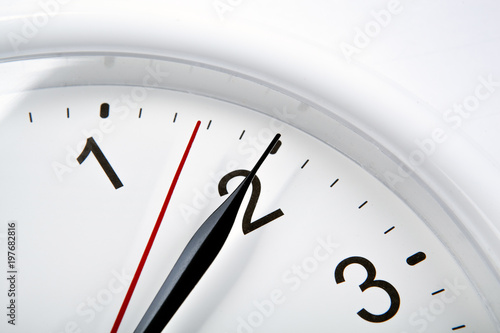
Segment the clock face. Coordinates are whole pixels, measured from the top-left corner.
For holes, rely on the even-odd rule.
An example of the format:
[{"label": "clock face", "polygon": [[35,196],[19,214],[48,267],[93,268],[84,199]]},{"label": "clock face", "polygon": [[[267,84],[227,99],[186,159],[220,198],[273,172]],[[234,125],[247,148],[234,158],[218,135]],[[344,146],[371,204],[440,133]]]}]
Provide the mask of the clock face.
[{"label": "clock face", "polygon": [[[475,286],[453,254],[429,226],[430,222],[415,212],[393,192],[347,156],[321,140],[321,126],[305,131],[293,125],[297,118],[319,124],[325,116],[294,100],[296,109],[279,103],[253,108],[215,96],[181,89],[183,79],[205,69],[190,66],[182,73],[144,66],[139,79],[144,85],[127,83],[109,76],[109,81],[70,85],[41,83],[41,87],[6,93],[1,97],[4,107],[0,116],[0,216],[4,272],[8,277],[1,283],[5,315],[0,327],[6,332],[46,330],[53,332],[109,332],[117,316],[190,139],[194,138],[156,237],[120,326],[120,332],[133,332],[189,240],[204,221],[243,180],[277,132],[282,137],[253,180],[227,240],[216,259],[163,331],[168,332],[275,332],[280,331],[425,332],[495,332],[494,320]],[[275,92],[265,87],[251,91],[229,74],[197,83],[238,87],[238,92],[255,101],[268,101]],[[124,59],[95,56],[76,60],[78,71],[85,73],[94,61],[111,69]],[[160,80],[173,83],[157,87]]]}]

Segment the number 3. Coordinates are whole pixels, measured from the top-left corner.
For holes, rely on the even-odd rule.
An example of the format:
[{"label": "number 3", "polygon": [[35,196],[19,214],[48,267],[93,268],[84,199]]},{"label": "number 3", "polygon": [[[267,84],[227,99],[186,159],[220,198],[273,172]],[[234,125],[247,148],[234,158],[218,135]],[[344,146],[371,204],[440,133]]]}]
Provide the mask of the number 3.
[{"label": "number 3", "polygon": [[358,264],[364,267],[367,272],[367,279],[359,286],[362,292],[371,287],[378,287],[385,291],[390,297],[391,304],[388,310],[384,313],[379,315],[375,315],[362,308],[357,314],[364,320],[375,323],[380,323],[388,320],[395,316],[400,307],[400,297],[395,287],[386,281],[382,280],[375,280],[376,272],[374,265],[368,260],[362,257],[351,257],[341,261],[336,268],[334,273],[336,282],[338,284],[345,282],[344,275],[344,271],[346,267],[352,264]]}]

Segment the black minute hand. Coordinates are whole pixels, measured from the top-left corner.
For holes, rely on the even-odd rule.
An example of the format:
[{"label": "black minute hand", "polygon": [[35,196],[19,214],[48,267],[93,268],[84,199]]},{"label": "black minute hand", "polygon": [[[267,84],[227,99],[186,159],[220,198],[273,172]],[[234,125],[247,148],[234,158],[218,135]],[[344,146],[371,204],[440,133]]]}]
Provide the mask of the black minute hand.
[{"label": "black minute hand", "polygon": [[134,332],[139,333],[145,332],[156,333],[161,332],[209,267],[223,246],[229,234],[245,195],[257,171],[280,138],[280,134],[277,134],[267,148],[254,167],[237,188],[208,218],[200,227],[191,239],[185,248]]}]

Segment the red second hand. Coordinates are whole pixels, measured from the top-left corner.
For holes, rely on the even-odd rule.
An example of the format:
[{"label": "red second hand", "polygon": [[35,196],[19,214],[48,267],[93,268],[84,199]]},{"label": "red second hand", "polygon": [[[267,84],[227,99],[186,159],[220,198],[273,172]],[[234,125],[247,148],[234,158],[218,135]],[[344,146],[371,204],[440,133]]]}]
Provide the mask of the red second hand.
[{"label": "red second hand", "polygon": [[190,150],[201,123],[199,120],[194,129],[189,142],[184,153],[170,187],[156,222],[150,237],[131,283],[116,319],[110,333],[115,333],[117,332],[126,310],[136,286],[139,278],[148,256],[158,231],[171,197]]}]

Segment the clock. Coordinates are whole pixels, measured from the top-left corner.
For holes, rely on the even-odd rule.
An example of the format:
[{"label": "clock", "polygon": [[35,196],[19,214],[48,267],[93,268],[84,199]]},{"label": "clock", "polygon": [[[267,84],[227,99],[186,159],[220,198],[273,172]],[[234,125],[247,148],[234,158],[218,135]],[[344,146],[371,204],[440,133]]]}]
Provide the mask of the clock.
[{"label": "clock", "polygon": [[[239,1],[198,2],[198,8],[181,2],[109,3],[51,1],[6,7],[2,20],[0,143],[0,229],[5,279],[0,285],[4,308],[2,332],[100,332],[112,331],[217,332],[337,331],[354,332],[499,332],[498,229],[498,152],[495,144],[498,64],[484,54],[498,52],[498,42],[485,42],[473,50],[466,47],[474,36],[492,34],[494,6],[474,16],[483,26],[467,25],[471,35],[449,37],[439,29],[442,10],[451,9],[463,19],[474,4],[415,4],[393,1],[364,5],[318,3],[315,7],[297,2],[250,3]],[[162,302],[162,287],[184,262],[187,251],[197,254],[216,253],[193,266],[207,266],[192,287],[186,287],[194,272],[179,281],[180,288],[189,289],[167,323],[154,328],[142,319]],[[205,241],[196,236],[235,193],[242,197],[222,243],[194,250],[193,243]],[[465,66],[460,73],[470,80],[463,86],[449,71],[468,57],[484,58],[483,67]],[[438,29],[430,41],[401,21],[406,14],[408,22],[423,16],[429,24],[421,29]],[[418,49],[395,42],[412,39]],[[448,52],[460,50],[454,58]]]}]

